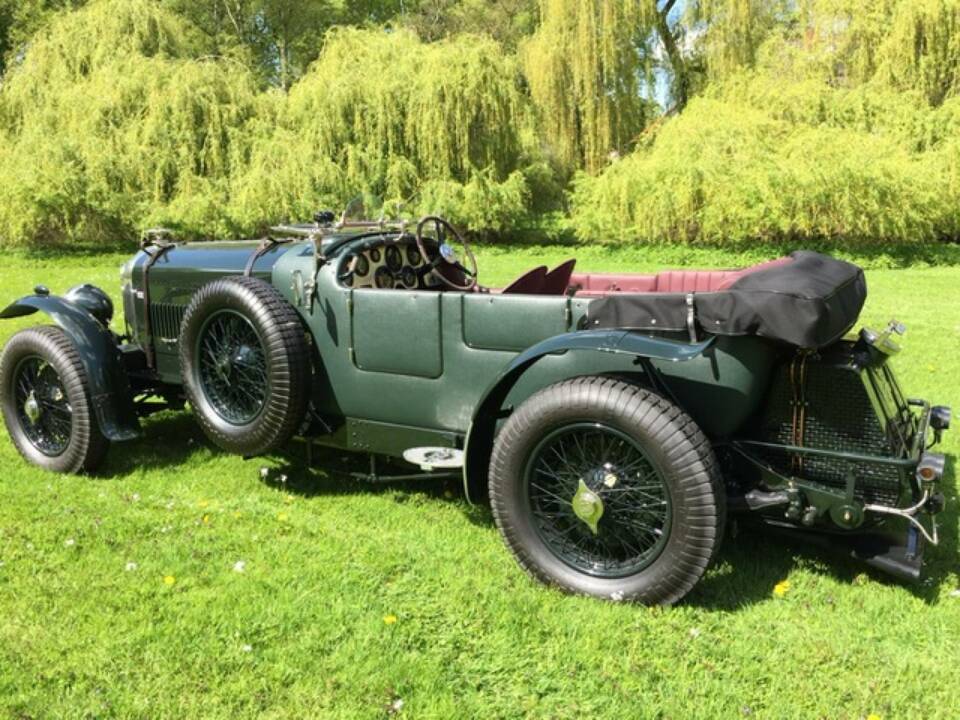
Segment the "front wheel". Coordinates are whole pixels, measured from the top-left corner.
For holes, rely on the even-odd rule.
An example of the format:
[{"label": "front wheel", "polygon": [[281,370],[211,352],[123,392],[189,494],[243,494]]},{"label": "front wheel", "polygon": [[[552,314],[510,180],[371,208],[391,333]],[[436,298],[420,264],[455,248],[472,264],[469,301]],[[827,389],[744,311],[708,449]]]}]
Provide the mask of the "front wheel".
[{"label": "front wheel", "polygon": [[535,394],[512,414],[497,437],[492,456],[489,485],[493,513],[504,540],[522,566],[537,579],[571,592],[618,600],[632,600],[650,604],[671,604],[682,598],[701,578],[719,543],[723,523],[724,495],[710,444],[691,418],[664,398],[634,385],[609,378],[585,377],[558,383]]},{"label": "front wheel", "polygon": [[101,432],[93,411],[86,371],[72,342],[60,328],[44,326],[26,329],[13,336],[7,344],[0,359],[0,402],[6,427],[17,449],[26,460],[44,469],[59,473],[91,472],[97,469],[105,457],[109,443]]}]

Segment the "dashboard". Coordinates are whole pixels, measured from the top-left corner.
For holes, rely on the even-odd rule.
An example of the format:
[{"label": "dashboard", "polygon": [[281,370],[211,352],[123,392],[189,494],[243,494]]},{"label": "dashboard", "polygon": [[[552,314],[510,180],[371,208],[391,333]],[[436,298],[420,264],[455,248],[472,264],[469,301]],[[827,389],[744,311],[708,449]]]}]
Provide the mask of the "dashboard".
[{"label": "dashboard", "polygon": [[414,239],[405,237],[398,239],[384,239],[374,245],[349,251],[341,263],[338,278],[343,286],[353,288],[404,289],[425,289],[437,287],[440,283],[433,271],[427,272],[427,262],[420,252]]}]

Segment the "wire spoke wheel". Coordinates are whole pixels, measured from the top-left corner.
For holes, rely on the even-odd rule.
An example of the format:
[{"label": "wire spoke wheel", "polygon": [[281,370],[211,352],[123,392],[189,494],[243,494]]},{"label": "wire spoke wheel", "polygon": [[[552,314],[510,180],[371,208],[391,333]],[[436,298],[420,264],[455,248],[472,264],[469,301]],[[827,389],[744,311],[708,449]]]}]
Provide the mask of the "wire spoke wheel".
[{"label": "wire spoke wheel", "polygon": [[254,421],[263,410],[269,390],[267,361],[260,337],[248,319],[239,313],[229,310],[224,310],[210,315],[199,333],[196,352],[201,388],[213,408],[224,420],[235,425],[245,425]]},{"label": "wire spoke wheel", "polygon": [[286,444],[304,424],[311,393],[311,350],[301,317],[277,289],[262,279],[244,276],[228,276],[206,283],[195,292],[184,314],[179,337],[180,367],[186,395],[197,419],[208,438],[221,449],[248,457],[271,453]]},{"label": "wire spoke wheel", "polygon": [[722,532],[724,491],[710,443],[689,416],[666,399],[637,384],[605,376],[583,376],[555,383],[531,395],[509,414],[494,442],[489,471],[489,493],[493,515],[504,541],[523,569],[536,579],[567,591],[618,601],[671,604],[685,596],[701,578],[714,555]]},{"label": "wire spoke wheel", "polygon": [[612,578],[633,575],[656,559],[669,537],[671,504],[669,490],[660,473],[634,439],[614,428],[599,423],[578,423],[560,428],[547,435],[532,452],[525,472],[526,500],[538,534],[549,550],[568,565],[589,575]]},{"label": "wire spoke wheel", "polygon": [[14,372],[13,389],[14,405],[21,431],[26,438],[35,448],[48,457],[61,456],[69,446],[73,429],[73,411],[60,377],[53,367],[39,356],[29,356],[20,361]]}]

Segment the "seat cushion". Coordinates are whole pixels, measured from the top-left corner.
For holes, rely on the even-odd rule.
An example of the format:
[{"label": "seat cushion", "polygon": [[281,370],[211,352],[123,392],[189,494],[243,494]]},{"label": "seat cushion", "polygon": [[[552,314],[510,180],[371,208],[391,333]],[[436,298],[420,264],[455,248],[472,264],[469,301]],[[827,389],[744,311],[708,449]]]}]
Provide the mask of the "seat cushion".
[{"label": "seat cushion", "polygon": [[691,271],[677,270],[657,273],[656,292],[686,293],[693,292],[710,292],[722,289],[733,275],[737,275],[737,271]]}]

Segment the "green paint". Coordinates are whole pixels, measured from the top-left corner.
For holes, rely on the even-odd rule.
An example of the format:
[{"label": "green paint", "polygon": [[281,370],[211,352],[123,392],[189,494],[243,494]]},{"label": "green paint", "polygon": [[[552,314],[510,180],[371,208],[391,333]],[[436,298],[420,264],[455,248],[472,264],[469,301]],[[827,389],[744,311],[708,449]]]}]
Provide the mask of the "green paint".
[{"label": "green paint", "polygon": [[604,512],[604,506],[601,497],[587,486],[583,479],[580,479],[577,491],[572,500],[572,505],[574,512],[580,520],[587,524],[594,536],[598,534],[598,524]]}]

